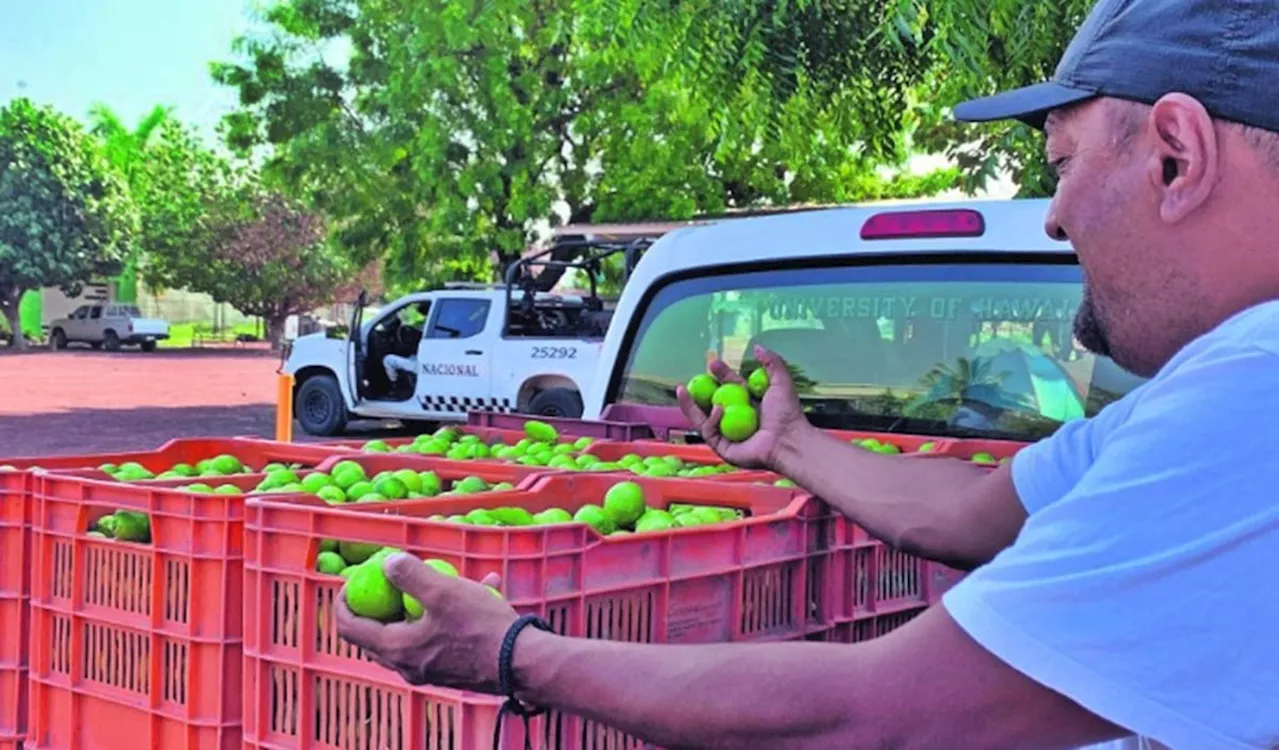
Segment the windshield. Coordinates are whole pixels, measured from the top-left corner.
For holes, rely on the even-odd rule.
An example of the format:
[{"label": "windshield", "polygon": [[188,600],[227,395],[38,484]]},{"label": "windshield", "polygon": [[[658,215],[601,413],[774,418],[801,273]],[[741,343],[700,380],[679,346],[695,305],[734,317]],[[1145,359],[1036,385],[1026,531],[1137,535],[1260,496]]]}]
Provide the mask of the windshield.
[{"label": "windshield", "polygon": [[750,353],[757,343],[785,357],[811,422],[823,427],[1033,440],[1051,433],[1063,422],[1093,414],[1141,382],[1110,362],[1082,350],[1071,336],[1072,321],[1082,296],[1080,269],[1072,263],[927,264],[793,268],[688,279],[665,286],[647,306],[620,376],[613,385],[611,400],[630,404],[675,405],[675,387],[704,369],[708,353],[714,353],[743,374],[756,366]]}]

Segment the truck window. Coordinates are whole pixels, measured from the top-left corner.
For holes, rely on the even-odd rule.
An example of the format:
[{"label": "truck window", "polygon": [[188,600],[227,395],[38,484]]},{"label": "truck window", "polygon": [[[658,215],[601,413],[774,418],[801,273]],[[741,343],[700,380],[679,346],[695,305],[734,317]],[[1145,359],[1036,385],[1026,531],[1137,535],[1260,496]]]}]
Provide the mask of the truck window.
[{"label": "truck window", "polygon": [[490,306],[489,300],[455,298],[441,300],[437,306],[437,311],[428,334],[428,338],[452,338],[457,339],[470,338],[484,331]]},{"label": "truck window", "polygon": [[1072,322],[1082,297],[1081,273],[1073,263],[987,264],[962,263],[791,268],[680,280],[663,288],[642,312],[636,335],[611,386],[610,400],[634,404],[675,405],[675,387],[703,369],[710,352],[745,374],[755,367],[753,348],[757,343],[784,356],[811,421],[823,427],[1035,440],[1050,433],[1065,421],[1093,414],[1143,381],[1080,348],[1072,337]]},{"label": "truck window", "polygon": [[89,315],[90,319],[96,320],[102,318],[103,308],[99,306],[94,307],[90,308]]},{"label": "truck window", "polygon": [[82,306],[75,309],[68,317],[68,319],[79,320],[83,319],[86,317],[88,310],[88,306]]}]

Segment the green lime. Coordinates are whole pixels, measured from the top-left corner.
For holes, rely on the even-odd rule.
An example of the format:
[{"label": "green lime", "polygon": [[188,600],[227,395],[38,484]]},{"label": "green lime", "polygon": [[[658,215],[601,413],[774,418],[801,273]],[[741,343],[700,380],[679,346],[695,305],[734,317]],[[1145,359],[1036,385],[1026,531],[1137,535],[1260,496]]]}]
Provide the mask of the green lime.
[{"label": "green lime", "polygon": [[238,495],[243,494],[243,490],[232,484],[224,484],[214,489],[214,494],[227,495]]},{"label": "green lime", "polygon": [[667,511],[652,509],[643,514],[635,523],[634,528],[637,533],[664,530],[675,528],[677,525],[673,517]]},{"label": "green lime", "polygon": [[312,494],[316,494],[323,488],[332,486],[332,480],[327,474],[320,472],[313,472],[302,478],[300,483],[304,490]]},{"label": "green lime", "polygon": [[623,455],[616,463],[621,466],[627,468],[635,465],[644,463],[644,459],[635,453]]},{"label": "green lime", "polygon": [[594,438],[587,436],[583,436],[576,439],[572,444],[577,451],[585,450],[587,448],[594,442]]},{"label": "green lime", "polygon": [[144,514],[131,511],[119,510],[114,514],[115,520],[113,527],[113,536],[117,539],[126,541],[145,542],[150,541],[150,529],[149,518]]},{"label": "green lime", "polygon": [[573,457],[566,455],[555,455],[547,463],[548,468],[574,469],[579,468]]},{"label": "green lime", "polygon": [[366,481],[365,473],[360,467],[349,468],[336,468],[331,475],[334,484],[345,491],[349,491],[351,487],[362,482]]},{"label": "green lime", "polygon": [[440,493],[442,486],[442,482],[439,476],[433,471],[427,471],[419,473],[420,485],[420,492],[428,496],[433,496]]},{"label": "green lime", "polygon": [[898,454],[902,451],[894,444],[885,442],[881,444],[873,449],[872,450],[876,453],[889,455]]},{"label": "green lime", "polygon": [[321,499],[330,504],[340,504],[347,502],[347,496],[341,488],[333,485],[329,485],[319,489],[315,494]]},{"label": "green lime", "polygon": [[450,523],[461,524],[469,524],[471,523],[465,516],[461,515],[451,515],[446,518],[445,521]]},{"label": "green lime", "polygon": [[573,520],[586,524],[602,534],[607,535],[615,531],[616,525],[612,517],[600,506],[592,504],[581,506],[573,516]]},{"label": "green lime", "polygon": [[568,523],[573,521],[573,516],[565,510],[557,507],[553,507],[533,515],[533,525],[547,525]]},{"label": "green lime", "polygon": [[777,480],[773,484],[773,486],[780,487],[789,488],[793,488],[797,486],[795,482],[787,478],[782,478]]},{"label": "green lime", "polygon": [[998,463],[995,457],[990,452],[977,452],[970,458],[971,462],[978,464],[993,465]]},{"label": "green lime", "polygon": [[482,492],[488,489],[488,483],[479,477],[473,476],[468,476],[453,484],[452,491],[459,493],[466,494]]},{"label": "green lime", "polygon": [[568,455],[575,452],[575,448],[573,444],[569,443],[562,443],[554,446],[551,452],[555,455]]},{"label": "green lime", "polygon": [[338,553],[330,551],[323,551],[318,554],[316,562],[316,571],[323,574],[330,575],[338,575],[346,566],[346,562]]},{"label": "green lime", "polygon": [[559,434],[555,428],[544,422],[536,420],[529,420],[524,425],[524,431],[527,436],[534,440],[552,443],[558,442]]},{"label": "green lime", "polygon": [[185,491],[192,493],[207,494],[215,492],[209,484],[201,483],[195,483],[186,486]]},{"label": "green lime", "polygon": [[645,511],[645,496],[642,486],[629,480],[614,485],[606,492],[602,506],[617,526],[629,526],[637,521]]},{"label": "green lime", "polygon": [[501,525],[508,526],[526,526],[534,524],[534,517],[525,509],[516,507],[502,507],[490,510],[490,515],[498,521]]},{"label": "green lime", "polygon": [[382,548],[382,545],[374,543],[369,543],[345,541],[340,541],[338,546],[339,552],[343,558],[349,565],[357,565],[366,561]]},{"label": "green lime", "polygon": [[701,524],[713,524],[721,522],[724,519],[718,509],[709,507],[698,507],[689,512]]},{"label": "green lime", "polygon": [[347,500],[356,501],[369,494],[375,492],[375,488],[372,482],[361,480],[350,486],[345,489]]},{"label": "green lime", "polygon": [[866,438],[856,441],[856,444],[865,449],[872,450],[880,445],[880,441],[875,438]]},{"label": "green lime", "polygon": [[377,492],[369,492],[354,501],[360,503],[368,503],[383,502],[391,499]]},{"label": "green lime", "polygon": [[770,384],[768,373],[764,368],[757,368],[752,371],[747,380],[747,388],[750,394],[757,399],[762,399]]},{"label": "green lime", "polygon": [[746,387],[738,383],[727,383],[719,386],[714,393],[712,397],[712,405],[718,405],[725,407],[736,404],[743,405],[749,404],[750,400],[750,394]]},{"label": "green lime", "polygon": [[448,444],[442,441],[433,438],[423,443],[417,444],[416,448],[416,452],[423,455],[443,455],[447,453],[449,449]]},{"label": "green lime", "polygon": [[491,452],[487,445],[480,442],[475,442],[468,446],[468,457],[475,460],[483,460],[491,457]]},{"label": "green lime", "polygon": [[172,467],[170,471],[180,476],[189,477],[196,476],[197,472],[193,466],[185,463],[179,463]]},{"label": "green lime", "polygon": [[726,406],[719,424],[719,430],[724,437],[733,442],[741,442],[746,440],[756,433],[758,426],[758,415],[754,407],[743,403]]},{"label": "green lime", "polygon": [[686,389],[696,404],[703,410],[708,410],[713,406],[712,399],[720,384],[714,377],[707,373],[701,373],[692,377],[686,385]]},{"label": "green lime", "polygon": [[581,468],[588,468],[602,462],[599,458],[591,454],[580,454],[573,459],[574,463]]},{"label": "green lime", "polygon": [[917,449],[917,453],[929,453],[933,452],[936,448],[936,442],[932,441],[926,441],[920,445]]},{"label": "green lime", "polygon": [[362,450],[366,452],[374,452],[385,453],[392,452],[390,447],[384,440],[372,440],[367,442],[363,445]]},{"label": "green lime", "polygon": [[676,476],[678,470],[666,463],[659,463],[644,468],[640,473],[645,476],[661,478],[667,478]]},{"label": "green lime", "polygon": [[346,605],[356,615],[386,622],[397,619],[403,614],[403,599],[401,594],[386,578],[380,565],[362,565],[348,576],[345,588]]},{"label": "green lime", "polygon": [[674,515],[673,519],[676,526],[681,528],[690,527],[701,525],[701,521],[691,512],[686,512],[680,514]]},{"label": "green lime", "polygon": [[[114,463],[103,463],[97,467],[99,471],[108,474],[113,474],[119,469]],[[5,469],[12,469],[13,467],[6,466]]]},{"label": "green lime", "polygon": [[212,468],[225,475],[233,474],[241,472],[244,467],[240,460],[234,456],[227,454],[223,454],[216,457],[212,460]]},{"label": "green lime", "polygon": [[319,543],[319,552],[338,552],[338,544],[337,540],[331,539],[322,539]]},{"label": "green lime", "polygon": [[394,476],[387,476],[376,482],[374,486],[377,493],[389,499],[397,500],[407,498],[409,494],[409,490],[403,481]]},{"label": "green lime", "polygon": [[487,526],[494,526],[499,525],[498,520],[487,509],[475,509],[466,514],[464,518],[466,522],[474,525]]},{"label": "green lime", "polygon": [[262,473],[268,474],[276,470],[288,468],[281,463],[273,462],[268,464],[262,469]]},{"label": "green lime", "polygon": [[491,487],[489,491],[498,492],[514,490],[515,486],[509,482],[499,482]]}]

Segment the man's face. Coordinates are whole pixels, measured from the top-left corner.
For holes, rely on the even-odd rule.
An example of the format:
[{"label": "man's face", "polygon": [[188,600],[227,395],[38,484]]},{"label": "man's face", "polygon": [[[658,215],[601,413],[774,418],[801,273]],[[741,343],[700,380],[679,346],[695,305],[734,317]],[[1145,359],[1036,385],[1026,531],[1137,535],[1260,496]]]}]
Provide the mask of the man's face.
[{"label": "man's face", "polygon": [[1134,158],[1132,145],[1120,142],[1111,100],[1100,99],[1051,113],[1046,126],[1048,160],[1060,178],[1046,220],[1046,232],[1052,237],[1071,240],[1084,272],[1084,293],[1074,323],[1075,338],[1087,349],[1102,356],[1110,356],[1126,369],[1140,370],[1142,326],[1136,315],[1141,312],[1151,274],[1146,262],[1160,233],[1152,225],[1153,206],[1148,205],[1150,192],[1140,159]]}]

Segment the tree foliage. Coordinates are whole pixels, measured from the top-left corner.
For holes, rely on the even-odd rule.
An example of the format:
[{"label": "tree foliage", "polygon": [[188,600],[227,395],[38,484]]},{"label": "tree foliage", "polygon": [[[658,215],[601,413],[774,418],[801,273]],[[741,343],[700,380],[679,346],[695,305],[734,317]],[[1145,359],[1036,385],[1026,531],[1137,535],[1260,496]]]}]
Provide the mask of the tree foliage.
[{"label": "tree foliage", "polygon": [[[172,108],[157,105],[144,115],[132,129],[105,103],[95,103],[89,110],[90,132],[101,141],[105,156],[122,174],[135,200],[142,203],[145,188],[140,178],[144,169],[146,153],[155,143],[172,114]],[[118,279],[118,298],[132,302],[136,297],[137,274],[145,249],[136,241],[131,243],[126,252],[124,268]]]},{"label": "tree foliage", "polygon": [[688,216],[735,207],[852,200],[936,191],[954,183],[955,173],[945,172],[920,180],[886,178],[881,167],[902,165],[915,122],[908,90],[928,62],[925,46],[890,40],[878,31],[890,18],[879,1],[726,3],[704,0],[675,4],[622,0],[279,0],[264,12],[265,32],[237,42],[238,60],[213,65],[214,79],[239,89],[241,108],[223,122],[229,144],[241,150],[268,149],[268,172],[296,195],[333,218],[337,238],[359,260],[385,256],[392,277],[422,281],[441,274],[486,277],[518,256],[549,223]]},{"label": "tree foliage", "polygon": [[[11,330],[18,331],[18,303],[25,291],[56,285],[73,296],[95,274],[106,272],[121,258],[137,220],[126,184],[102,153],[97,142],[70,118],[19,97],[0,110],[0,305]],[[14,336],[12,346],[24,346],[22,336]]]},{"label": "tree foliage", "polygon": [[[1066,0],[1050,3],[1030,3],[1019,0],[911,0],[900,5],[893,24],[901,40],[927,48],[932,59],[926,85],[938,104],[949,106],[965,100],[1048,80],[1075,32],[1096,0]],[[1002,170],[1011,174],[1023,197],[1051,196],[1056,182],[1044,161],[1042,136],[1024,124],[1004,122],[985,125],[966,125],[949,120],[943,106],[924,144],[926,148],[948,152],[964,172],[964,188],[978,189]]]},{"label": "tree foliage", "polygon": [[136,179],[142,187],[143,224],[139,244],[148,251],[144,272],[147,284],[155,288],[184,288],[210,295],[217,302],[229,304],[244,314],[263,317],[271,343],[279,344],[285,318],[357,294],[349,287],[354,279],[365,285],[372,280],[333,249],[324,217],[289,200],[262,183],[254,169],[215,153],[189,128],[173,120],[163,123],[159,136],[147,151]]}]

